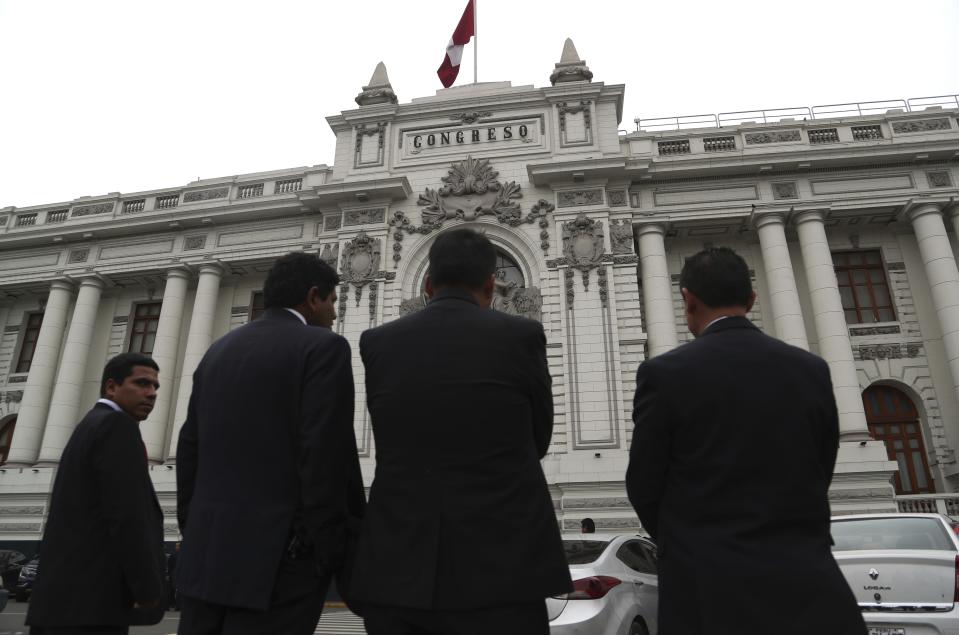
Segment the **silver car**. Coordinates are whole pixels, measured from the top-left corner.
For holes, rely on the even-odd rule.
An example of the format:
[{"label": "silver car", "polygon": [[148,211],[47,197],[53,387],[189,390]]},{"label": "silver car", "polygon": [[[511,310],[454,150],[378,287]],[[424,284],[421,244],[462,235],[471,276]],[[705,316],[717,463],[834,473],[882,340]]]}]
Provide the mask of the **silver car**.
[{"label": "silver car", "polygon": [[575,591],[566,595],[547,599],[551,635],[655,635],[657,631],[658,584],[655,546],[648,539],[637,536],[620,536],[593,534],[584,534],[577,538],[564,537],[564,545]]},{"label": "silver car", "polygon": [[871,635],[959,635],[959,541],[948,518],[937,514],[870,514],[833,517],[831,527],[834,543],[833,554],[856,597]]}]

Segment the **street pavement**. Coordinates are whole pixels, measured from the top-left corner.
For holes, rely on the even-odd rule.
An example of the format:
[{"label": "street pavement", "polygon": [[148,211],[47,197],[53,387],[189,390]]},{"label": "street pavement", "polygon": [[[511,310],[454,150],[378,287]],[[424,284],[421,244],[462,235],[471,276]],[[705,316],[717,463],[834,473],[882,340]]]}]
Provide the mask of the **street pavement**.
[{"label": "street pavement", "polygon": [[[362,619],[345,609],[339,608],[327,608],[324,612],[315,633],[319,635],[365,635]],[[28,629],[24,624],[28,604],[11,600],[0,614],[0,635],[28,635]],[[129,635],[175,635],[179,619],[179,612],[167,612],[163,620],[158,625],[132,627]]]}]

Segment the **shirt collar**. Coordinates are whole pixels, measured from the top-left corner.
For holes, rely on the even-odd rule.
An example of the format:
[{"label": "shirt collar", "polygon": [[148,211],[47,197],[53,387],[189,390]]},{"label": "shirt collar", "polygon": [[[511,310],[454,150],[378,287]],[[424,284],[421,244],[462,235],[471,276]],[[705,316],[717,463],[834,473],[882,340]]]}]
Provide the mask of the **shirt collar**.
[{"label": "shirt collar", "polygon": [[721,316],[717,318],[716,318],[710,322],[703,328],[702,332],[704,332],[710,328],[711,326],[724,319],[731,317],[732,316]]},{"label": "shirt collar", "polygon": [[96,403],[106,405],[118,412],[122,412],[122,409],[113,401],[109,399],[105,398],[99,398]]},{"label": "shirt collar", "polygon": [[295,316],[305,325],[307,325],[307,322],[305,318],[301,313],[296,310],[292,308],[284,307],[285,310],[289,312]]}]

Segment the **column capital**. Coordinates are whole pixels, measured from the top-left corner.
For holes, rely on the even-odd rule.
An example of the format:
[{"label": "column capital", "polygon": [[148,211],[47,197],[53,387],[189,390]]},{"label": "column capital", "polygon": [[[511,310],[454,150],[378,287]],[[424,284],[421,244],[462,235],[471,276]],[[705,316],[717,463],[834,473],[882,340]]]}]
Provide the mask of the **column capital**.
[{"label": "column capital", "polygon": [[64,278],[62,279],[57,279],[52,281],[50,285],[50,290],[63,290],[67,291],[72,292],[76,289],[76,285],[74,283],[71,279]]},{"label": "column capital", "polygon": [[213,261],[197,264],[199,275],[210,274],[220,277],[224,274],[225,268],[219,261]]},{"label": "column capital", "polygon": [[192,278],[193,274],[189,268],[185,265],[180,264],[165,270],[166,277],[167,279],[176,278],[180,278],[188,280]]},{"label": "column capital", "polygon": [[668,222],[641,222],[632,224],[637,236],[641,236],[645,234],[654,234],[665,235]]},{"label": "column capital", "polygon": [[807,210],[796,210],[793,219],[795,224],[799,225],[806,222],[815,221],[819,223],[824,223],[826,214],[828,210],[818,209],[811,209]]},{"label": "column capital", "polygon": [[780,210],[755,210],[752,219],[752,224],[758,229],[764,226],[774,224],[785,225],[789,212],[785,210]]},{"label": "column capital", "polygon": [[907,202],[897,216],[901,220],[914,221],[918,218],[930,214],[942,214],[944,209],[949,202],[949,199],[941,198],[928,199],[926,198],[914,198]]},{"label": "column capital", "polygon": [[107,281],[100,275],[95,273],[93,274],[88,274],[78,278],[80,287],[88,286],[91,287],[95,287],[101,289],[105,288]]}]

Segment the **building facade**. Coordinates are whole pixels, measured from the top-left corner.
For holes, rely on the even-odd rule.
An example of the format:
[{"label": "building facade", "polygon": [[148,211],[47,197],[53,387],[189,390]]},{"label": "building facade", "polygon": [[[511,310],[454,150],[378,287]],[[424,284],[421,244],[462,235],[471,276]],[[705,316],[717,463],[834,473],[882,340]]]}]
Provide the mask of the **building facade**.
[{"label": "building facade", "polygon": [[[98,397],[99,374],[107,358],[127,350],[149,353],[160,363],[162,384],[155,409],[141,427],[171,541],[176,537],[174,464],[194,369],[211,341],[262,312],[262,283],[273,259],[294,249],[314,252],[338,268],[342,278],[335,328],[352,343],[357,386],[355,432],[367,486],[376,461],[357,348],[361,331],[423,307],[422,287],[431,240],[453,226],[483,229],[501,254],[496,309],[541,320],[546,331],[556,414],[551,449],[543,463],[563,528],[576,532],[581,517],[592,517],[601,531],[633,531],[639,526],[624,493],[635,371],[642,361],[688,341],[677,280],[684,258],[709,245],[728,245],[745,256],[759,297],[750,317],[766,332],[827,359],[842,420],[839,458],[831,494],[835,513],[897,509],[897,494],[927,496],[959,490],[959,276],[956,235],[959,231],[959,108],[895,109],[863,114],[769,121],[765,114],[729,125],[620,131],[624,86],[597,83],[569,41],[547,87],[513,86],[506,82],[465,85],[399,104],[382,64],[356,99],[358,107],[327,119],[337,138],[334,164],[194,181],[181,187],[0,210],[0,539],[8,544],[39,539],[58,459],[76,422]],[[430,408],[430,386],[422,386],[423,408]],[[249,470],[267,469],[250,456]]]}]

